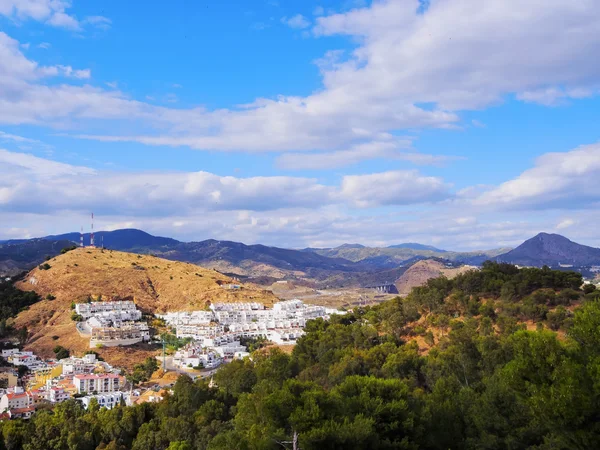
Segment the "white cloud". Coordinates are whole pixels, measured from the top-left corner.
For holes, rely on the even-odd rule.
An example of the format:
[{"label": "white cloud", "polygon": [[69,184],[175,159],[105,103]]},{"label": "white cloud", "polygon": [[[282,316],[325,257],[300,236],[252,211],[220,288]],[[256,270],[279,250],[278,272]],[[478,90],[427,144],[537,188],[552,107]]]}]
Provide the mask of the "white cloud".
[{"label": "white cloud", "polygon": [[51,46],[51,44],[47,42],[43,42],[39,44],[38,43],[37,48],[44,49],[49,49]]},{"label": "white cloud", "polygon": [[390,172],[361,176],[345,176],[340,186],[326,186],[311,178],[275,176],[243,178],[217,175],[205,172],[176,172],[128,173],[103,171],[56,162],[31,155],[0,150],[0,188],[4,189],[1,203],[3,211],[18,211],[36,213],[41,211],[82,210],[86,211],[92,208],[99,213],[107,214],[140,216],[159,215],[163,217],[192,214],[202,211],[233,211],[237,210],[264,211],[295,208],[320,208],[331,205],[364,207],[391,204],[411,204],[435,201],[448,196],[449,187],[438,178],[426,177],[415,171],[405,172]]},{"label": "white cloud", "polygon": [[292,28],[297,29],[301,29],[308,28],[311,24],[311,22],[301,14],[297,14],[289,18],[284,16],[281,20],[281,22],[287,25]]},{"label": "white cloud", "polygon": [[63,12],[56,12],[45,22],[51,25],[57,27],[69,29],[75,31],[82,30],[78,20],[73,16],[70,15]]},{"label": "white cloud", "polygon": [[600,201],[600,144],[593,144],[580,147],[570,151],[561,153],[547,153],[538,158],[534,167],[525,171],[518,177],[483,193],[472,202],[476,205],[509,208],[527,208],[544,209],[561,208],[566,209],[587,207],[592,207]]},{"label": "white cloud", "polygon": [[575,88],[566,90],[559,87],[547,88],[522,92],[517,95],[517,98],[526,102],[535,103],[547,106],[555,106],[560,104],[569,99],[579,99],[593,96],[597,93],[597,89]]},{"label": "white cloud", "polygon": [[[380,134],[427,128],[455,128],[460,124],[459,111],[482,108],[499,103],[509,94],[528,101],[549,102],[561,91],[566,98],[579,98],[596,94],[600,68],[595,62],[596,49],[600,46],[600,3],[591,1],[569,2],[558,0],[523,2],[519,0],[449,0],[432,2],[424,13],[418,14],[418,1],[382,0],[345,13],[319,17],[313,30],[316,35],[347,35],[359,44],[349,56],[334,51],[320,63],[322,87],[308,96],[282,96],[271,99],[260,98],[249,104],[223,109],[161,107],[133,99],[123,92],[90,86],[55,85],[46,86],[35,76],[23,77],[0,58],[0,70],[8,70],[0,92],[0,123],[31,124],[77,129],[80,136],[107,142],[133,141],[153,145],[188,146],[195,149],[224,151],[323,152],[337,154],[365,143],[378,143]],[[97,120],[110,131],[110,120],[123,122],[119,128],[131,130],[129,135],[114,135],[90,130]],[[13,59],[24,67],[37,67],[37,63],[18,54]],[[17,16],[12,7],[5,14]]]},{"label": "white cloud", "polygon": [[450,186],[439,178],[423,176],[416,171],[391,171],[387,172],[365,175],[351,175],[343,177],[341,188],[341,196],[356,206],[361,208],[385,205],[404,205],[438,201],[450,197]]},{"label": "white cloud", "polygon": [[284,169],[300,170],[307,169],[326,169],[337,168],[354,165],[364,160],[383,158],[390,160],[403,160],[419,165],[441,165],[455,158],[439,155],[433,155],[416,152],[412,147],[412,139],[391,139],[384,141],[374,141],[358,144],[349,149],[330,152],[308,153],[286,153],[277,158],[277,166]]},{"label": "white cloud", "polygon": [[22,136],[11,134],[1,131],[0,132],[0,140],[7,141],[12,141],[20,143],[30,143],[41,144],[41,141],[24,137]]},{"label": "white cloud", "polygon": [[99,29],[106,30],[110,28],[112,22],[109,18],[97,15],[93,16],[88,16],[81,22],[73,15],[66,12],[71,6],[71,1],[65,0],[0,0],[0,14],[17,21],[32,20],[43,22],[51,26],[62,28],[74,31],[81,31],[84,25],[90,25]]},{"label": "white cloud", "polygon": [[559,230],[565,229],[571,227],[577,223],[575,220],[571,219],[565,219],[561,221],[556,225],[556,229]]},{"label": "white cloud", "polygon": [[321,16],[325,14],[325,11],[323,7],[321,6],[316,6],[313,11],[313,15],[317,16]]},{"label": "white cloud", "polygon": [[109,18],[102,16],[88,16],[84,19],[83,23],[92,25],[99,29],[106,30],[110,29],[112,22]]}]

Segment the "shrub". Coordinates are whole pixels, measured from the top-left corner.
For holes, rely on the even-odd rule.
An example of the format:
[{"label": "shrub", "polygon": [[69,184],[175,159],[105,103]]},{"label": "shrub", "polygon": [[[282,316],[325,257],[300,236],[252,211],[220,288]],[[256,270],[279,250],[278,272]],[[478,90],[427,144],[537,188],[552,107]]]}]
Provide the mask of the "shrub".
[{"label": "shrub", "polygon": [[66,247],[62,249],[61,249],[60,253],[63,254],[67,253],[68,252],[76,249],[78,247],[75,245],[71,245],[73,246]]},{"label": "shrub", "polygon": [[432,332],[430,331],[429,331],[425,334],[424,338],[425,342],[430,346],[432,346],[435,344],[435,340]]},{"label": "shrub", "polygon": [[548,324],[549,328],[555,331],[559,329],[564,323],[567,316],[567,310],[563,306],[559,306],[553,311],[548,313],[546,317],[547,317]]},{"label": "shrub", "polygon": [[84,320],[82,316],[81,315],[76,313],[77,312],[73,312],[71,316],[71,318],[73,321],[80,322]]},{"label": "shrub", "polygon": [[56,299],[56,297],[52,294],[47,294],[46,299],[51,301]]},{"label": "shrub", "polygon": [[583,287],[583,291],[585,294],[589,294],[595,291],[596,290],[596,286],[592,284],[587,284]]},{"label": "shrub", "polygon": [[53,351],[57,359],[59,360],[67,358],[70,356],[70,351],[59,345],[53,349]]},{"label": "shrub", "polygon": [[60,337],[55,335],[53,336],[52,337],[53,340],[58,340],[59,338]]},{"label": "shrub", "polygon": [[47,263],[43,263],[45,264],[41,264],[39,267],[40,270],[48,270],[52,267]]}]

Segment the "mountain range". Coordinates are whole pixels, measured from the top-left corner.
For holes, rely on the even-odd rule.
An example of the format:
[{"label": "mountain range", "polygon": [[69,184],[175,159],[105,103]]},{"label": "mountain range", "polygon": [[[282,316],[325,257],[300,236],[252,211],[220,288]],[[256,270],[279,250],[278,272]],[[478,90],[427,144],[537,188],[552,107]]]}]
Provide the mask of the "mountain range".
[{"label": "mountain range", "polygon": [[[426,259],[436,259],[445,263],[479,265],[487,260],[493,260],[523,265],[556,267],[560,265],[587,266],[600,264],[600,250],[575,243],[560,235],[541,233],[514,249],[504,248],[471,252],[455,252],[415,243],[398,244],[387,247],[368,247],[358,244],[346,244],[333,248],[307,248],[302,250],[288,249],[257,244],[251,245],[235,242],[210,239],[198,242],[182,242],[171,238],[154,236],[135,228],[95,233],[95,243],[111,249],[146,254],[152,254],[168,259],[192,263],[244,278],[249,277],[268,283],[282,278],[310,281],[323,285],[339,287],[365,285],[362,281],[368,279],[370,284],[386,283],[392,274],[399,276],[415,262]],[[77,232],[26,240],[15,240],[0,242],[0,273],[9,274],[30,268],[43,261],[45,257],[57,255],[63,247],[79,243],[81,233]],[[89,244],[90,236],[88,232],[84,237],[85,244]]]},{"label": "mountain range", "polygon": [[527,266],[534,266],[539,267],[545,265],[552,267],[565,267],[569,266],[578,267],[583,267],[595,265],[600,265],[600,249],[576,243],[563,236],[556,234],[540,233],[516,248],[504,254],[500,255],[495,259],[498,261]]}]

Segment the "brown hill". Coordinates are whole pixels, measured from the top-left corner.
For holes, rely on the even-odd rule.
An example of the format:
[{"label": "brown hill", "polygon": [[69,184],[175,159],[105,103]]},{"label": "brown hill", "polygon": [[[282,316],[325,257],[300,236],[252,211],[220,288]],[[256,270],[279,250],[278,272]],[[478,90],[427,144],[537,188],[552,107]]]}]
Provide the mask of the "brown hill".
[{"label": "brown hill", "polygon": [[397,279],[395,283],[398,290],[401,295],[407,295],[415,287],[424,285],[429,279],[438,277],[443,275],[450,279],[461,273],[463,273],[469,270],[474,270],[474,266],[463,266],[456,268],[449,268],[439,261],[433,260],[422,260],[414,264]]},{"label": "brown hill", "polygon": [[[168,311],[202,309],[212,302],[238,302],[255,301],[270,305],[277,300],[272,293],[250,284],[244,284],[240,290],[227,289],[226,284],[234,282],[231,278],[218,272],[187,263],[176,262],[154,257],[115,251],[87,248],[79,248],[47,261],[50,267],[47,271],[36,267],[17,286],[23,290],[35,290],[44,299],[18,315],[14,322],[17,327],[26,326],[31,334],[26,347],[43,356],[53,356],[52,349],[59,344],[80,354],[88,349],[88,339],[79,336],[71,317],[71,303],[84,301],[88,296],[107,301],[132,297],[141,310],[148,313],[158,313]],[[138,360],[147,356],[148,346],[141,347],[102,349],[107,361]],[[57,298],[53,300],[46,299],[49,294]]]}]

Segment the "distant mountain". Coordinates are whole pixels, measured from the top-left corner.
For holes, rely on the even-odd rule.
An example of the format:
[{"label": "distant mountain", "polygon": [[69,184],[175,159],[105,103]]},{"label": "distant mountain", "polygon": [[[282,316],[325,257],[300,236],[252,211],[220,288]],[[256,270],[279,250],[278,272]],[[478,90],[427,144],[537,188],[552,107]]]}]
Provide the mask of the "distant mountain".
[{"label": "distant mountain", "polygon": [[[181,242],[171,238],[158,237],[137,229],[121,229],[113,231],[99,231],[95,233],[95,243],[97,247],[102,244],[107,248],[117,250],[134,250],[136,249],[170,247],[181,244]],[[68,240],[79,244],[81,233],[73,232],[68,234],[46,236],[44,239],[51,240]],[[84,233],[84,244],[89,246],[90,238],[90,233]]]},{"label": "distant mountain", "polygon": [[346,243],[336,248],[343,249],[358,249],[365,248],[365,246],[360,244],[352,244]]},{"label": "distant mountain", "polygon": [[[310,249],[296,250],[260,245],[247,245],[242,243],[209,239],[201,242],[182,242],[170,238],[153,236],[141,230],[131,229],[123,229],[108,232],[100,231],[95,233],[96,246],[104,245],[108,249],[145,254],[152,254],[171,260],[188,262],[215,269],[221,272],[268,281],[285,278],[290,279],[306,278],[326,286],[360,286],[366,283],[375,284],[381,280],[388,281],[390,273],[399,274],[416,262],[423,259],[440,258],[446,261],[480,264],[484,261],[506,251],[493,251],[462,253],[441,251],[417,244],[403,244],[389,248],[372,248],[357,244],[345,244],[332,249]],[[56,256],[63,247],[80,242],[80,233],[74,232],[65,234],[48,236],[41,239],[11,241],[0,246],[16,245],[11,250],[11,254],[23,254],[17,264],[12,256],[0,253],[0,274],[32,268],[47,256]],[[89,246],[90,234],[84,233],[84,244]],[[51,242],[62,242],[62,244],[52,246]],[[405,248],[414,245],[420,248]]]},{"label": "distant mountain", "polygon": [[363,247],[359,248],[355,247],[341,246],[336,248],[312,249],[313,252],[332,258],[341,258],[360,263],[374,269],[390,269],[395,267],[408,265],[420,260],[432,258],[439,258],[454,262],[460,262],[473,265],[479,265],[485,261],[491,259],[500,254],[505,253],[511,249],[496,249],[483,251],[465,252],[452,252],[443,250],[427,248],[412,248],[408,246],[430,247],[419,244],[400,244],[395,246],[381,248],[375,247]]},{"label": "distant mountain", "polygon": [[10,240],[0,244],[0,275],[11,276],[23,271],[28,270],[41,263],[47,258],[52,257],[60,253],[63,248],[73,245],[69,240],[59,239],[53,240],[36,238],[38,239],[20,240]]},{"label": "distant mountain", "polygon": [[252,276],[272,276],[276,278],[280,278],[291,275],[321,278],[331,272],[355,272],[364,270],[362,265],[340,258],[330,258],[311,252],[273,247],[258,244],[252,245],[229,241],[210,240],[198,242],[180,243],[163,251],[155,249],[155,253],[169,259],[190,262],[219,270],[223,272],[229,272]]},{"label": "distant mountain", "polygon": [[440,253],[444,253],[447,251],[445,250],[439,249],[435,247],[428,245],[421,244],[417,243],[401,243],[403,244],[399,244],[388,246],[387,248],[407,249],[420,250],[427,250],[436,252]]},{"label": "distant mountain", "polygon": [[551,267],[557,267],[560,265],[587,266],[594,265],[600,265],[600,249],[587,246],[576,243],[563,236],[556,234],[540,233],[509,252],[498,256],[495,260],[519,265],[534,266],[540,266],[547,265]]}]

